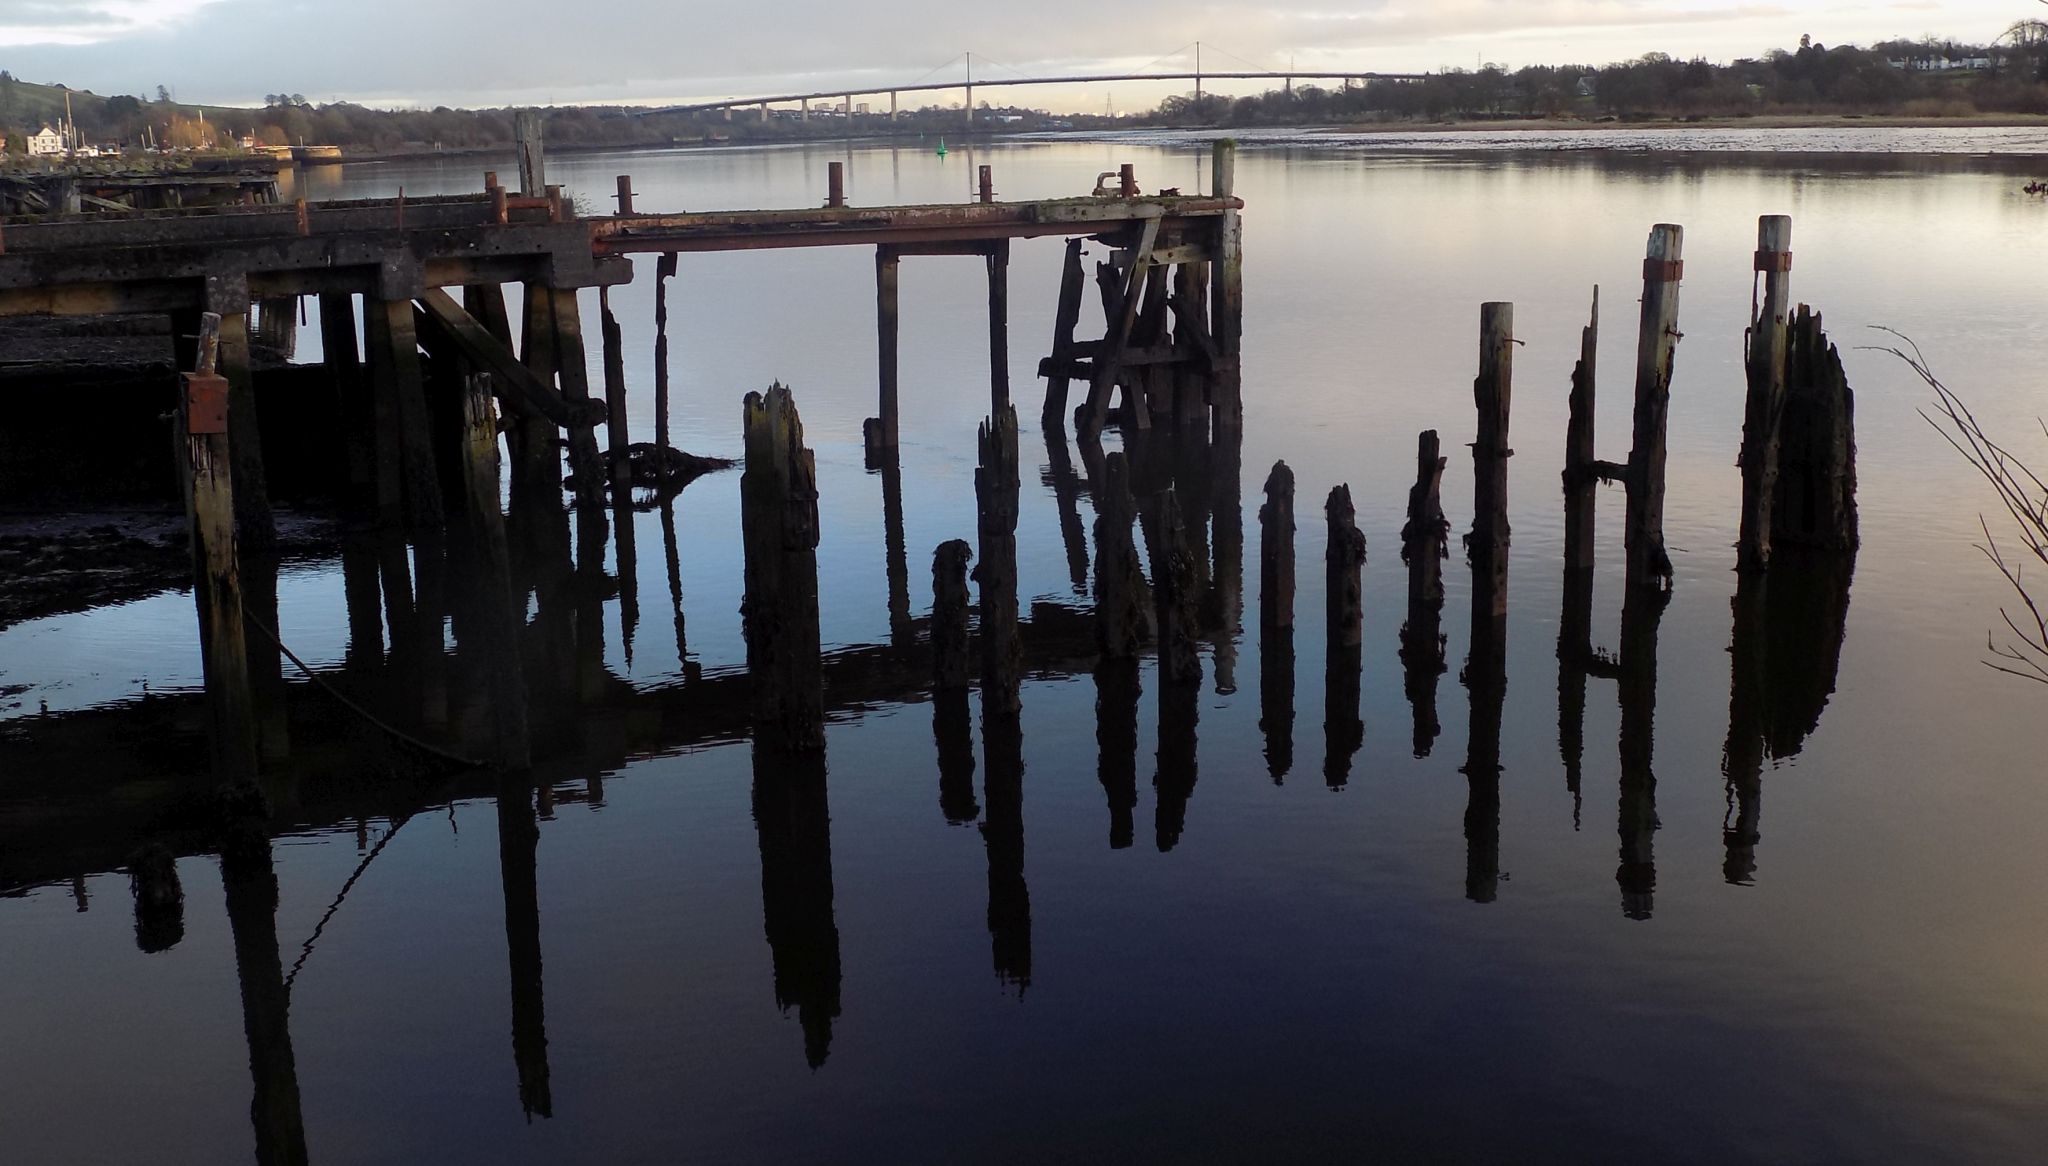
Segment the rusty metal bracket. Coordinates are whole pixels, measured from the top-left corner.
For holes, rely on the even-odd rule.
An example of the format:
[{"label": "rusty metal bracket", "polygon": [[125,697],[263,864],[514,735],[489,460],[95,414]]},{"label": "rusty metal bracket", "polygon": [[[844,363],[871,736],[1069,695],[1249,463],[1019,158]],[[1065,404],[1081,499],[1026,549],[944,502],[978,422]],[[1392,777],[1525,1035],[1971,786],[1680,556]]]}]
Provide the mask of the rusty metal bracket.
[{"label": "rusty metal bracket", "polygon": [[1754,255],[1754,270],[1761,273],[1788,273],[1792,268],[1793,253],[1786,251],[1773,252],[1759,250]]},{"label": "rusty metal bracket", "polygon": [[1685,263],[1681,260],[1663,260],[1648,258],[1644,261],[1643,276],[1646,283],[1672,283],[1681,282]]},{"label": "rusty metal bracket", "polygon": [[186,373],[181,375],[186,433],[190,435],[227,434],[229,383],[225,377],[215,374]]}]

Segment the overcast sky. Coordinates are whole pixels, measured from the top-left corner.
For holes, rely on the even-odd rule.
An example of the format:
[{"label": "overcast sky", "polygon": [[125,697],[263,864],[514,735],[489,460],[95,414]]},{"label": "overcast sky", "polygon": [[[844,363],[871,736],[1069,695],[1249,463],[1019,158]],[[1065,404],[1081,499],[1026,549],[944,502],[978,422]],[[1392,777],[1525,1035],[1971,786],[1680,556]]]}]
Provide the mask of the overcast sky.
[{"label": "overcast sky", "polygon": [[[1829,45],[1933,33],[1977,42],[1992,39],[2013,20],[2048,12],[2029,0],[1908,0],[1857,4],[1834,0],[1424,0],[1040,0],[1000,6],[954,0],[376,0],[0,0],[0,66],[29,81],[57,81],[103,93],[152,93],[161,83],[183,101],[240,104],[280,91],[380,105],[478,105],[666,101],[907,82],[972,49],[978,77],[1139,71],[1194,40],[1204,42],[1204,68],[1422,71],[1475,64],[1604,63],[1656,51],[1723,61],[1796,44],[1802,33]],[[1015,91],[1021,103],[1067,108],[1147,107],[1166,87],[1127,85]],[[1154,67],[1191,67],[1192,52],[1184,51]],[[958,79],[965,65],[956,59],[931,79]]]}]

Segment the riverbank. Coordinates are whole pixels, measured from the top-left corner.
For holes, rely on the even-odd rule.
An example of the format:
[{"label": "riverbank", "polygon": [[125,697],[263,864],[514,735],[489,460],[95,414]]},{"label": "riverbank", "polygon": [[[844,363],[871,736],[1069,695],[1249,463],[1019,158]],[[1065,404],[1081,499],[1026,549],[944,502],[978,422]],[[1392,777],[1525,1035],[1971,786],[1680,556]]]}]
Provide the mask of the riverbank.
[{"label": "riverbank", "polygon": [[1787,114],[1744,117],[1671,118],[1642,120],[1551,118],[1510,118],[1342,123],[1269,128],[1336,134],[1388,133],[1392,134],[1539,131],[1602,131],[1819,129],[1838,128],[1885,129],[1935,129],[2048,128],[2048,115],[1996,114],[1944,117],[1846,114],[1829,115]]}]

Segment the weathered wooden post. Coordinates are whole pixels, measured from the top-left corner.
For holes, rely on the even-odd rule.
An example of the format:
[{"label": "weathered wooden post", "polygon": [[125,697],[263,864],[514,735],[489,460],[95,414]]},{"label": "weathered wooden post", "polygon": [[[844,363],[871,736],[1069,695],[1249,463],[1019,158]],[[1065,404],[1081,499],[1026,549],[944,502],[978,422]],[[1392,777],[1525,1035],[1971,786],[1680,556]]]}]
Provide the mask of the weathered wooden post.
[{"label": "weathered wooden post", "polygon": [[1427,757],[1441,728],[1436,709],[1437,680],[1445,671],[1445,637],[1440,629],[1444,595],[1440,565],[1447,556],[1449,524],[1441,506],[1441,481],[1446,466],[1437,432],[1431,429],[1418,435],[1417,482],[1410,492],[1407,520],[1402,531],[1402,557],[1409,569],[1407,613],[1400,635],[1400,657],[1404,666],[1404,689],[1412,708],[1414,756]]},{"label": "weathered wooden post", "polygon": [[815,465],[790,390],[777,383],[765,393],[748,393],[743,406],[746,464],[741,484],[746,583],[743,619],[755,696],[756,738],[788,752],[821,751],[825,745],[816,551],[819,535]]},{"label": "weathered wooden post", "polygon": [[1084,239],[1080,238],[1067,239],[1050,359],[1045,373],[1047,380],[1046,397],[1042,413],[1042,426],[1048,429],[1064,429],[1071,376],[1067,357],[1074,343],[1074,335],[1079,319],[1086,282],[1082,261]]},{"label": "weathered wooden post", "polygon": [[1096,553],[1094,586],[1097,603],[1098,644],[1106,659],[1135,659],[1150,632],[1149,611],[1141,599],[1143,579],[1132,529],[1136,507],[1130,491],[1128,459],[1122,450],[1105,456],[1096,491],[1097,518],[1094,529]]},{"label": "weathered wooden post", "polygon": [[[1241,361],[1240,352],[1243,326],[1242,229],[1239,211],[1227,208],[1217,219],[1216,236],[1211,251],[1213,259],[1210,326],[1218,352],[1212,398],[1212,408],[1218,433],[1237,430],[1242,426]],[[1236,142],[1225,138],[1214,143],[1212,161],[1212,194],[1218,198],[1234,198]]]},{"label": "weathered wooden post", "polygon": [[882,487],[884,531],[885,572],[891,646],[901,653],[914,650],[915,640],[909,593],[910,572],[905,528],[902,473],[900,466],[887,461],[879,469]]},{"label": "weathered wooden post", "polygon": [[1159,497],[1159,536],[1155,544],[1152,570],[1157,618],[1161,687],[1199,686],[1203,675],[1199,653],[1198,588],[1195,558],[1189,550],[1185,524],[1176,490],[1169,488]]},{"label": "weathered wooden post", "polygon": [[1008,343],[1008,269],[1010,253],[1010,242],[1005,239],[989,244],[986,259],[988,277],[989,345],[992,412],[999,413],[1011,407]]},{"label": "weathered wooden post", "polygon": [[1779,477],[1773,509],[1773,541],[1848,551],[1859,545],[1854,398],[1837,351],[1824,333],[1821,316],[1802,304],[1792,327],[1787,360],[1787,390],[1783,414]]},{"label": "weathered wooden post", "polygon": [[656,329],[655,352],[655,444],[662,457],[670,446],[670,377],[668,332],[667,281],[678,273],[678,256],[673,252],[665,252],[657,259],[655,287],[655,319]]},{"label": "weathered wooden post", "polygon": [[1283,460],[1273,466],[1264,488],[1266,499],[1259,512],[1261,527],[1261,577],[1260,616],[1262,629],[1291,629],[1294,621],[1295,563],[1294,473]]},{"label": "weathered wooden post", "polygon": [[607,409],[607,436],[610,486],[616,495],[629,497],[632,486],[631,446],[627,415],[626,380],[621,327],[609,306],[607,289],[599,288],[601,337],[604,390]]},{"label": "weathered wooden post", "polygon": [[873,463],[895,459],[898,446],[899,423],[898,388],[899,365],[898,346],[899,331],[898,298],[900,257],[894,249],[884,245],[876,249],[877,328],[878,350],[878,416],[867,423],[865,432],[868,460]]},{"label": "weathered wooden post", "polygon": [[992,176],[992,166],[982,164],[978,169],[978,176],[977,189],[979,202],[985,204],[994,203],[995,197]]},{"label": "weathered wooden post", "polygon": [[[581,325],[578,293],[574,288],[548,289],[552,297],[556,355],[562,395],[573,407],[590,400],[588,369]],[[571,473],[575,481],[574,494],[579,507],[603,507],[605,475],[592,424],[579,424],[568,429]]]},{"label": "weathered wooden post", "polygon": [[1020,706],[1021,648],[1018,626],[1016,539],[1019,499],[1017,424],[1014,410],[1006,405],[981,425],[977,437],[979,461],[975,476],[980,560],[972,575],[979,585],[983,702],[984,717],[1014,714]]},{"label": "weathered wooden post", "polygon": [[514,114],[514,128],[521,194],[528,197],[541,197],[547,188],[543,150],[543,122],[539,110],[523,109]]},{"label": "weathered wooden post", "polygon": [[1508,512],[1508,460],[1514,451],[1508,445],[1512,389],[1513,305],[1509,303],[1486,303],[1481,310],[1480,371],[1473,385],[1479,424],[1473,445],[1475,492],[1475,523],[1466,543],[1473,563],[1504,560],[1510,539]]},{"label": "weathered wooden post", "polygon": [[1747,386],[1743,438],[1740,459],[1743,487],[1737,569],[1755,571],[1769,564],[1774,507],[1779,471],[1781,429],[1787,389],[1787,371],[1793,308],[1790,291],[1791,251],[1791,219],[1787,216],[1760,216],[1754,268],[1762,284],[1762,298],[1753,309],[1746,361]]},{"label": "weathered wooden post", "polygon": [[373,513],[375,508],[375,441],[373,407],[364,381],[353,296],[347,293],[326,293],[319,297],[320,329],[324,363],[329,372],[345,436],[350,506],[359,516]]},{"label": "weathered wooden post", "polygon": [[1564,555],[1568,571],[1590,571],[1594,566],[1597,494],[1600,476],[1597,468],[1596,431],[1597,346],[1599,315],[1599,288],[1595,286],[1589,323],[1582,331],[1580,356],[1571,376],[1563,482],[1565,497]]},{"label": "weathered wooden post", "polygon": [[828,191],[825,206],[829,209],[843,209],[846,205],[844,182],[844,163],[839,161],[830,161],[828,165]]},{"label": "weathered wooden post", "polygon": [[275,523],[269,497],[251,362],[247,317],[249,298],[246,278],[208,277],[205,299],[206,311],[219,315],[216,367],[229,384],[229,451],[233,464],[238,547],[246,553],[266,550],[275,543]]},{"label": "weathered wooden post", "polygon": [[630,175],[619,175],[616,179],[617,192],[616,196],[617,206],[617,214],[623,216],[634,214],[634,193]]},{"label": "weathered wooden post", "polygon": [[1638,585],[1669,587],[1673,573],[1663,537],[1667,414],[1675,348],[1678,338],[1679,288],[1683,273],[1683,228],[1669,223],[1654,226],[1647,243],[1635,389],[1634,440],[1628,463],[1628,492],[1625,542],[1628,561],[1626,575]]},{"label": "weathered wooden post", "polygon": [[195,370],[183,377],[176,426],[176,454],[194,563],[194,595],[198,612],[211,748],[216,772],[229,781],[252,782],[256,773],[254,710],[244,627],[228,427],[231,407],[229,383],[217,373],[221,316],[210,312],[201,317]]},{"label": "weathered wooden post", "polygon": [[469,584],[476,590],[475,617],[482,644],[494,723],[493,743],[498,764],[515,769],[527,767],[530,759],[527,701],[520,640],[524,630],[523,603],[516,603],[510,585],[510,559],[500,501],[500,474],[495,403],[488,374],[475,374],[466,379],[463,407],[464,426],[459,452],[468,543],[477,567],[477,577]]},{"label": "weathered wooden post", "polygon": [[[365,311],[379,434],[379,507],[386,520],[401,514],[410,533],[417,535],[440,527],[443,504],[431,442],[424,383],[412,301],[366,298]],[[396,497],[386,495],[395,483]]]},{"label": "weathered wooden post", "polygon": [[1357,529],[1355,508],[1348,485],[1339,485],[1331,490],[1326,503],[1328,538],[1326,554],[1327,606],[1328,610],[1327,631],[1329,645],[1333,648],[1353,648],[1362,645],[1362,572],[1367,552],[1366,537]]},{"label": "weathered wooden post", "polygon": [[932,568],[934,602],[931,629],[935,689],[939,692],[964,691],[970,684],[970,667],[968,566],[974,551],[966,541],[956,539],[941,544],[935,549]]}]

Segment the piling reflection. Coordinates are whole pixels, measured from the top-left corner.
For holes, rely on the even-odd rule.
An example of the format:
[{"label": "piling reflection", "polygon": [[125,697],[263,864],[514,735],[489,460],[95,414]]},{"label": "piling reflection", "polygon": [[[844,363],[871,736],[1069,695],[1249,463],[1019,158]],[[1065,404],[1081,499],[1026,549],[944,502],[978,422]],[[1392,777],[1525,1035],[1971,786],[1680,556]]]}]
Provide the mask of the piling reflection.
[{"label": "piling reflection", "polygon": [[258,1162],[268,1166],[290,1166],[308,1161],[298,1082],[289,1026],[289,996],[285,987],[276,926],[278,888],[260,800],[251,789],[238,797],[220,849],[224,898],[232,935],[253,1088],[251,1115]]},{"label": "piling reflection", "polygon": [[890,636],[891,645],[898,651],[909,651],[915,639],[912,621],[909,591],[909,576],[900,460],[886,457],[876,469],[882,481],[885,555]]},{"label": "piling reflection", "polygon": [[1654,736],[1658,665],[1658,638],[1662,615],[1669,602],[1669,590],[1634,578],[1626,588],[1622,617],[1618,688],[1621,712],[1619,742],[1620,764],[1619,821],[1620,859],[1616,876],[1625,917],[1647,920],[1653,914],[1656,879],[1653,837],[1661,825],[1656,812],[1656,779],[1654,771]]},{"label": "piling reflection", "polygon": [[972,823],[980,814],[974,791],[973,779],[976,767],[969,695],[965,689],[943,689],[935,693],[933,701],[933,722],[939,772],[939,806],[947,822],[957,825]]},{"label": "piling reflection", "polygon": [[982,728],[985,757],[984,803],[986,811],[981,828],[987,855],[988,900],[987,917],[994,969],[1000,980],[1022,991],[1031,983],[1031,916],[1029,894],[1024,871],[1023,763],[1021,722],[1013,710],[984,703]]},{"label": "piling reflection", "polygon": [[1090,560],[1086,529],[1079,507],[1079,499],[1086,490],[1074,468],[1065,431],[1058,418],[1054,416],[1042,429],[1047,451],[1047,462],[1040,482],[1051,490],[1058,511],[1059,523],[1073,595],[1087,596]]},{"label": "piling reflection", "polygon": [[553,1116],[548,1056],[537,879],[538,822],[535,806],[536,789],[529,774],[509,773],[500,777],[496,808],[506,935],[511,989],[512,1044],[521,1106],[528,1118]]},{"label": "piling reflection", "polygon": [[757,742],[753,747],[753,811],[760,846],[764,928],[771,955],[775,1000],[785,1014],[794,1007],[802,1032],[806,1060],[813,1069],[821,1067],[829,1055],[834,1021],[840,1016],[841,973],[839,939],[835,918],[826,763],[822,751],[788,752]]},{"label": "piling reflection", "polygon": [[1293,767],[1293,733],[1295,717],[1295,651],[1292,627],[1262,629],[1260,651],[1261,690],[1260,727],[1264,740],[1264,755],[1269,773],[1275,785],[1282,784]]},{"label": "piling reflection", "polygon": [[1767,571],[1743,571],[1733,603],[1729,732],[1722,756],[1730,807],[1723,829],[1725,879],[1732,884],[1752,884],[1757,870],[1756,848],[1761,839],[1761,803],[1764,765],[1796,757],[1817,727],[1836,685],[1855,563],[1855,551],[1835,552],[1788,544],[1774,548]]},{"label": "piling reflection", "polygon": [[1113,657],[1102,655],[1093,673],[1096,689],[1096,732],[1098,747],[1098,778],[1104,790],[1110,819],[1109,842],[1111,849],[1127,849],[1134,843],[1134,813],[1137,800],[1136,775],[1137,721],[1141,684],[1138,661]]},{"label": "piling reflection", "polygon": [[1500,879],[1500,798],[1502,717],[1506,692],[1507,592],[1508,563],[1504,548],[1497,551],[1475,540],[1473,547],[1473,584],[1471,608],[1471,648],[1461,679],[1468,691],[1470,705],[1467,756],[1462,770],[1468,782],[1468,804],[1463,822],[1467,846],[1466,895],[1472,902],[1489,903],[1496,901]]}]

